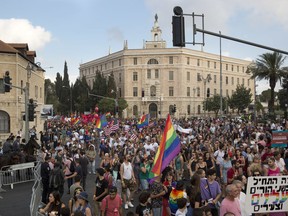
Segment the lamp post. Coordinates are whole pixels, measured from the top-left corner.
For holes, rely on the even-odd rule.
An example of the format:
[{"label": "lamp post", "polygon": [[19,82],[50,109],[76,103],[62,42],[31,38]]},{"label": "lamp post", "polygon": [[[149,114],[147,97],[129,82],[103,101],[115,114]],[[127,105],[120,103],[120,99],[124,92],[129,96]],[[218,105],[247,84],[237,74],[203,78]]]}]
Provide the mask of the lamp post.
[{"label": "lamp post", "polygon": [[26,142],[28,142],[29,136],[29,120],[28,116],[29,116],[28,112],[28,108],[29,92],[29,80],[31,77],[32,72],[33,68],[33,66],[29,61],[26,68],[27,74],[27,78],[26,85],[24,89],[25,95],[25,138]]},{"label": "lamp post", "polygon": [[[211,80],[211,76],[209,73],[206,77],[205,79],[202,75],[202,79],[204,83],[204,103],[206,99],[206,86],[208,81],[208,84]],[[206,109],[207,105],[206,104],[208,103],[205,103],[204,113],[204,117],[206,117]]]},{"label": "lamp post", "polygon": [[222,116],[223,112],[223,94],[222,90],[223,92],[222,85],[223,85],[222,81],[223,83],[222,78],[222,50],[221,31],[219,31],[220,39],[220,116]]},{"label": "lamp post", "polygon": [[72,113],[72,88],[67,86],[63,86],[61,87],[66,88],[70,90],[70,117]]}]

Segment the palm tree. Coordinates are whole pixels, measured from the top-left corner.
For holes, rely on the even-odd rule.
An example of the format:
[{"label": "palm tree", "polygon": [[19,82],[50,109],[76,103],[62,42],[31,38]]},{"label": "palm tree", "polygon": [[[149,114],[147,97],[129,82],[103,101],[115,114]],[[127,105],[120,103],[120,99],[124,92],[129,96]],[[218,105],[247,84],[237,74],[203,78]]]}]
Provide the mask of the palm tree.
[{"label": "palm tree", "polygon": [[280,81],[281,83],[282,78],[286,77],[288,73],[288,67],[284,67],[282,66],[284,62],[286,57],[285,57],[281,54],[277,52],[273,52],[275,53],[265,53],[259,56],[260,57],[247,68],[247,72],[252,74],[251,78],[254,79],[256,78],[260,80],[264,79],[269,80],[269,85],[271,89],[271,97],[268,104],[269,111],[274,114],[274,107],[275,95],[274,90],[277,82]]}]

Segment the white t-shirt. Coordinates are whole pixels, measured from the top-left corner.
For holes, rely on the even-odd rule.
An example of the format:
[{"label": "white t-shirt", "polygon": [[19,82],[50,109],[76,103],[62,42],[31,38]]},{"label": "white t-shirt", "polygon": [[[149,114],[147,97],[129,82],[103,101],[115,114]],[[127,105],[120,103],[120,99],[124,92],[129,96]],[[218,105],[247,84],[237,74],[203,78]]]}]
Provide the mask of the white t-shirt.
[{"label": "white t-shirt", "polygon": [[275,160],[276,165],[279,167],[281,173],[282,172],[283,172],[285,168],[285,162],[283,158],[280,158],[279,161]]},{"label": "white t-shirt", "polygon": [[179,209],[176,211],[175,216],[186,216],[187,212],[187,208],[186,208],[182,211]]},{"label": "white t-shirt", "polygon": [[215,151],[214,156],[215,158],[216,156],[216,162],[217,164],[221,164],[222,163],[224,159],[223,158],[225,154],[225,152],[221,150],[222,151],[219,150]]}]

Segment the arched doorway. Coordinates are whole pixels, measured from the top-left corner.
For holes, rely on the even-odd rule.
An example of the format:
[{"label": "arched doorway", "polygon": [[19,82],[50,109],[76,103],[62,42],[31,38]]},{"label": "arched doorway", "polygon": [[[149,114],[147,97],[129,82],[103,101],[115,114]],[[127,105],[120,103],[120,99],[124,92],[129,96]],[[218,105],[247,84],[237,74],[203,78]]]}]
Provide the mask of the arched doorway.
[{"label": "arched doorway", "polygon": [[149,106],[149,110],[150,118],[157,118],[157,114],[158,112],[157,111],[158,109],[156,104],[155,103],[151,103]]}]

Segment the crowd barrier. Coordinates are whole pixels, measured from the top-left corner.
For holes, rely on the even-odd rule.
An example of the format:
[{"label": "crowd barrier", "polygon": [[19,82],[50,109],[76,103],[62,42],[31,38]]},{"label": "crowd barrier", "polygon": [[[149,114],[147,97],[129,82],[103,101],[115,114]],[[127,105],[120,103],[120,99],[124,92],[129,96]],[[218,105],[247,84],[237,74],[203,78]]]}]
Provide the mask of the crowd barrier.
[{"label": "crowd barrier", "polygon": [[2,167],[0,173],[0,178],[1,178],[0,182],[1,186],[3,185],[5,186],[10,185],[11,189],[13,189],[14,184],[22,183],[30,181],[34,181],[35,177],[34,176],[34,169],[36,162],[31,162],[27,163],[24,163],[6,166]]},{"label": "crowd barrier", "polygon": [[33,216],[43,216],[43,214],[42,214],[38,211],[39,207],[42,203],[41,202],[42,193],[41,172],[41,162],[38,162],[36,166],[35,165],[34,174],[35,180],[34,184],[32,188],[32,192],[30,204],[30,215]]}]

